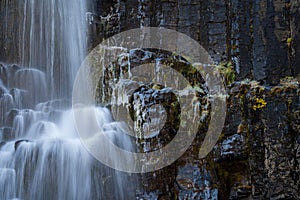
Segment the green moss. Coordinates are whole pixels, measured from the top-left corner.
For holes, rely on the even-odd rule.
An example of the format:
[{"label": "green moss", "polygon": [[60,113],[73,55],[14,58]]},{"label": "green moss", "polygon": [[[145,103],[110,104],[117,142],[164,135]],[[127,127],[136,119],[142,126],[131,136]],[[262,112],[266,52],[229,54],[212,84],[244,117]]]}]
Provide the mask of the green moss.
[{"label": "green moss", "polygon": [[231,62],[224,62],[220,63],[220,64],[216,66],[218,70],[223,77],[225,81],[226,85],[230,85],[232,83],[236,80],[236,74],[233,67]]},{"label": "green moss", "polygon": [[188,71],[187,72],[188,75],[193,75],[197,73],[199,71],[194,67],[190,67]]}]

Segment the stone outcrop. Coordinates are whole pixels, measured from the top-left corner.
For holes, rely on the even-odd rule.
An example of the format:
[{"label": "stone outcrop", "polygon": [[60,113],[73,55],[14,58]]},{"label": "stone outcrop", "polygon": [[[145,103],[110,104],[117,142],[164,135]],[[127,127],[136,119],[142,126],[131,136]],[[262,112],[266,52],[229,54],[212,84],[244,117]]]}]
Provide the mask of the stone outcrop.
[{"label": "stone outcrop", "polygon": [[297,76],[300,71],[298,59],[299,45],[299,28],[297,20],[300,12],[300,1],[257,1],[219,0],[204,1],[198,0],[181,1],[175,0],[153,1],[137,1],[131,0],[121,1],[97,1],[97,5],[94,11],[96,15],[103,16],[110,15],[111,17],[105,23],[97,24],[90,24],[91,35],[95,38],[91,40],[99,42],[104,38],[123,31],[144,26],[164,27],[179,31],[191,37],[200,43],[210,54],[216,63],[225,62],[232,62],[235,68],[237,80],[242,80],[247,78],[259,80],[268,85],[275,85],[279,83],[280,78],[287,76]]},{"label": "stone outcrop", "polygon": [[[157,171],[141,175],[141,187],[137,193],[138,197],[146,199],[251,199],[299,199],[299,138],[300,134],[299,123],[300,102],[299,97],[300,92],[299,81],[295,78],[282,79],[280,84],[276,86],[265,86],[256,81],[251,81],[247,79],[243,81],[237,81],[227,86],[227,115],[222,134],[212,152],[204,159],[199,159],[198,153],[207,130],[207,126],[209,122],[209,116],[202,121],[197,137],[184,155],[172,165]],[[207,101],[205,94],[206,89],[200,76],[191,73],[190,63],[182,58],[166,52],[136,49],[127,54],[121,55],[122,59],[128,60],[127,64],[130,63],[131,69],[145,63],[153,63],[158,58],[162,64],[173,64],[172,67],[184,74],[189,81],[193,83],[193,78],[199,81],[195,83],[204,92],[199,97],[202,107]],[[172,98],[169,90],[151,84],[142,86],[134,91],[128,101],[131,114],[133,119],[140,120],[142,124],[147,124],[147,116],[151,115],[151,106],[157,104],[172,105],[177,101]],[[157,150],[171,141],[174,136],[174,129],[178,123],[179,107],[165,108],[167,113],[167,119],[159,134],[151,139],[141,140],[137,142],[140,146],[140,151],[145,152]],[[106,76],[101,84],[113,86],[121,73],[113,73],[113,70],[127,74],[129,67],[121,62],[113,64],[105,70]],[[105,92],[98,92],[102,94],[112,94],[112,89]],[[133,81],[126,84],[134,84]],[[143,109],[143,113],[137,112]],[[152,55],[145,58],[145,55]],[[102,97],[98,99],[108,99]]]}]

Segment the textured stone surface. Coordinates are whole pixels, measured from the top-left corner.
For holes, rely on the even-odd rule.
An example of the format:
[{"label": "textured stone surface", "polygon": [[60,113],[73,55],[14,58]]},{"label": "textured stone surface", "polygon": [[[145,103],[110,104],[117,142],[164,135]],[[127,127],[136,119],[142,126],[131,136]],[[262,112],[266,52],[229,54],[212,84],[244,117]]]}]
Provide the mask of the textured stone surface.
[{"label": "textured stone surface", "polygon": [[[298,145],[299,130],[292,129],[292,121],[297,120],[298,117],[293,118],[291,114],[299,110],[299,85],[291,85],[279,86],[271,88],[266,88],[262,86],[254,86],[250,87],[246,85],[240,85],[239,94],[241,100],[240,105],[243,105],[239,111],[242,115],[243,125],[239,125],[237,132],[245,136],[246,143],[243,145],[245,149],[239,152],[244,154],[243,158],[245,167],[242,175],[245,176],[249,173],[247,181],[248,185],[240,187],[246,188],[252,186],[252,199],[299,199],[299,172],[295,169],[299,167],[299,161],[295,154],[298,150]],[[259,109],[254,109],[257,104],[257,98],[264,99],[267,103],[266,107]],[[222,146],[226,140],[230,139],[230,136],[222,142]],[[238,150],[238,148],[233,149]]]},{"label": "textured stone surface", "polygon": [[216,63],[231,61],[234,65],[238,81],[247,78],[260,80],[267,84],[275,85],[279,83],[280,78],[287,76],[296,76],[300,73],[299,62],[299,28],[298,23],[300,1],[284,1],[280,0],[268,1],[260,1],[216,0],[205,1],[197,0],[181,1],[175,0],[153,1],[138,1],[130,0],[124,1],[120,0],[115,2],[98,1],[98,6],[94,11],[97,15],[101,15],[105,16],[109,14],[112,16],[105,24],[91,25],[91,35],[95,36],[93,41],[100,42],[102,38],[127,30],[144,26],[164,27],[177,30],[191,37],[199,42],[210,54]]},{"label": "textured stone surface", "polygon": [[[143,182],[147,192],[142,195],[145,199],[209,199],[205,195],[207,191],[197,185],[199,176],[210,177],[209,182],[210,198],[213,199],[213,194],[217,195],[219,199],[299,199],[299,114],[297,115],[299,108],[299,84],[294,88],[286,85],[276,86],[282,77],[299,75],[299,30],[298,24],[299,14],[299,1],[240,1],[236,0],[226,1],[221,0],[201,1],[190,1],[164,0],[159,3],[155,1],[120,1],[121,6],[125,12],[119,12],[120,18],[119,24],[122,31],[142,26],[159,26],[177,30],[190,36],[204,46],[216,62],[232,62],[235,70],[237,80],[251,79],[257,80],[267,86],[258,86],[256,82],[238,83],[234,84],[228,88],[229,97],[228,102],[228,113],[222,136],[212,153],[205,160],[199,160],[196,153],[204,137],[199,136],[183,157],[167,169],[162,169],[157,173],[144,175]],[[257,103],[255,98],[262,98],[267,102],[267,106],[261,109],[253,110]],[[168,177],[167,189],[159,184],[164,181],[164,177]],[[191,173],[199,174],[191,178]],[[265,87],[272,84],[273,88]]]},{"label": "textured stone surface", "polygon": [[[299,118],[300,114],[299,83],[296,79],[288,79],[277,86],[265,86],[256,81],[247,80],[234,83],[227,87],[228,96],[227,105],[227,117],[221,137],[211,153],[204,159],[198,159],[198,152],[207,130],[207,119],[203,121],[196,139],[183,156],[169,167],[153,172],[141,175],[142,185],[137,193],[138,197],[146,199],[295,199],[299,198],[299,147],[300,125]],[[180,72],[185,74],[188,80],[192,80],[185,71],[189,69],[189,63],[167,52],[153,52],[137,49],[124,56],[131,63],[130,67],[135,67],[143,63],[150,63],[157,59],[164,63],[174,63],[175,69],[185,69]],[[164,100],[170,104],[174,103],[168,90],[158,89],[153,85],[147,85],[138,89],[131,95],[135,97],[130,102],[137,108],[134,112],[142,109],[144,113],[151,114],[150,107],[155,104],[161,104]],[[175,124],[164,127],[156,138],[139,141],[141,151],[146,152],[156,150],[170,142],[174,133]],[[108,81],[115,80],[113,70],[120,71],[120,67],[126,72],[129,68],[120,61],[120,66],[107,68],[104,84],[111,85]],[[170,124],[172,120],[176,120],[176,111],[169,112],[166,124]],[[136,119],[140,119],[143,123],[147,123],[140,112]],[[201,105],[205,105],[206,97],[203,93]],[[140,102],[149,102],[140,106]],[[112,92],[108,89],[105,93]],[[199,76],[197,80],[202,80]]]}]

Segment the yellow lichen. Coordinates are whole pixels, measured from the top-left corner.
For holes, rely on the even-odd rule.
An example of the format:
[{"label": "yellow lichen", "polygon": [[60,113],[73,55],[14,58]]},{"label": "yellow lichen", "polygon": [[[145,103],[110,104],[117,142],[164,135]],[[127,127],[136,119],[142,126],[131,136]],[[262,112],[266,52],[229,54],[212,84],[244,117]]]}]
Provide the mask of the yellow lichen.
[{"label": "yellow lichen", "polygon": [[160,90],[164,87],[163,86],[156,84],[155,83],[152,87],[152,89],[156,90]]},{"label": "yellow lichen", "polygon": [[234,188],[239,189],[251,190],[252,188],[252,186],[250,185],[240,185]]},{"label": "yellow lichen", "polygon": [[289,37],[290,38],[287,38],[286,42],[289,48],[290,48],[292,43],[293,39]]},{"label": "yellow lichen", "polygon": [[252,106],[253,110],[256,110],[254,111],[262,109],[266,107],[267,103],[264,99],[260,98],[256,98],[255,100],[256,104]]}]

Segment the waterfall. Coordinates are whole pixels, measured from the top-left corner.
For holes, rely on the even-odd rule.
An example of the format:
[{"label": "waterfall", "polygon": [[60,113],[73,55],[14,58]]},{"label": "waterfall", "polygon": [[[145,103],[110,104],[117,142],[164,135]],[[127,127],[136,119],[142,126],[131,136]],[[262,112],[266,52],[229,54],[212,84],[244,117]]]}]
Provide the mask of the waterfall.
[{"label": "waterfall", "polygon": [[21,29],[19,36],[19,51],[22,66],[35,67],[45,72],[48,76],[47,82],[53,89],[49,91],[52,97],[55,96],[64,97],[70,95],[70,87],[72,86],[75,74],[83,59],[86,53],[87,46],[86,43],[86,35],[87,27],[85,19],[85,14],[87,11],[87,4],[85,0],[73,1],[52,0],[46,1],[24,0],[19,2],[19,6],[20,10],[23,9],[23,19]]},{"label": "waterfall", "polygon": [[[132,199],[134,195],[134,189],[135,177],[109,168],[94,160],[83,147],[76,133],[74,121],[70,105],[70,98],[74,79],[77,71],[87,52],[87,29],[86,14],[90,10],[86,0],[49,0],[45,1],[35,0],[25,0],[23,1],[0,1],[5,8],[3,12],[5,17],[0,19],[1,35],[12,40],[3,41],[3,45],[7,50],[8,54],[0,56],[0,84],[0,199],[28,199],[32,200],[49,199],[76,199],[80,200],[89,199]],[[119,134],[113,130],[117,130],[107,108],[97,108],[98,112],[97,119],[104,126],[110,127],[109,134]],[[13,7],[14,12],[9,11]]]}]

